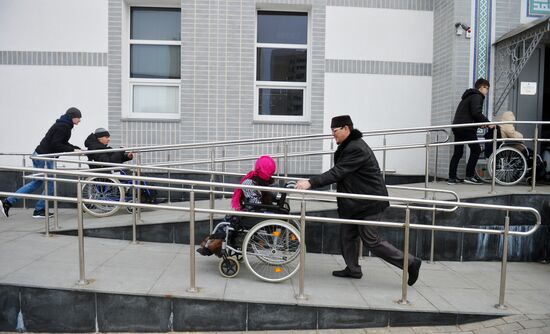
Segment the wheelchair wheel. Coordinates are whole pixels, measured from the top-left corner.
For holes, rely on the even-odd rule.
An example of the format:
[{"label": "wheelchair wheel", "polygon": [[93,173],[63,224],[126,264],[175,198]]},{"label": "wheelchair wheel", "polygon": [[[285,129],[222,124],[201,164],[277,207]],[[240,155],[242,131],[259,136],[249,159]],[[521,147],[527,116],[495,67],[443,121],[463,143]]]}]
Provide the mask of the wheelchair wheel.
[{"label": "wheelchair wheel", "polygon": [[272,219],[259,223],[249,230],[243,242],[243,248],[244,262],[254,275],[263,280],[271,282],[277,282],[285,280],[293,276],[299,268],[300,240],[300,235],[297,229],[289,223],[279,220]]},{"label": "wheelchair wheel", "polygon": [[[83,199],[87,199],[107,201],[120,202],[124,201],[125,192],[124,187],[120,186],[120,182],[116,179],[97,177],[91,177],[86,180],[89,181],[112,183],[114,185],[90,184],[84,184],[82,190]],[[102,204],[91,204],[83,203],[84,210],[90,214],[97,217],[106,217],[114,214],[120,207],[116,205]]]},{"label": "wheelchair wheel", "polygon": [[227,278],[231,278],[235,277],[238,273],[240,268],[239,261],[235,260],[237,259],[231,257],[227,257],[227,258],[221,260],[219,264],[219,270],[222,276]]},{"label": "wheelchair wheel", "polygon": [[527,162],[524,155],[517,149],[512,147],[502,147],[497,150],[495,154],[492,154],[488,161],[487,169],[492,178],[492,169],[493,159],[496,155],[496,166],[495,181],[501,185],[515,185],[523,179],[527,171]]}]

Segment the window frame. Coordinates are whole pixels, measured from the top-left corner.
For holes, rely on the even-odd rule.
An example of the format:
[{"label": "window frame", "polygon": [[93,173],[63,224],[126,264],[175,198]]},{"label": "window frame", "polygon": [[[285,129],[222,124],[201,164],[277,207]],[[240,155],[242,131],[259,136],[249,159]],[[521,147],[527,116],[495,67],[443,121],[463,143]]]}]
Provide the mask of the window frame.
[{"label": "window frame", "polygon": [[[308,8],[287,8],[271,7],[257,7],[255,12],[254,59],[254,102],[253,121],[260,123],[310,123],[311,117],[310,97],[311,85],[311,65],[312,61],[311,48],[311,10]],[[257,58],[258,48],[289,49],[297,49],[306,50],[306,82],[276,81],[263,81],[257,80],[257,73],[258,69]],[[307,14],[307,44],[260,43],[258,41],[258,11],[286,12],[293,13],[303,13]],[[259,99],[260,89],[282,89],[294,89],[303,91],[303,116],[281,115],[259,115]]]},{"label": "window frame", "polygon": [[[123,16],[125,20],[122,31],[123,36],[122,40],[121,69],[121,97],[122,119],[131,120],[168,120],[179,121],[181,118],[181,54],[180,52],[180,79],[144,78],[132,78],[130,75],[130,67],[131,55],[130,50],[132,45],[156,45],[179,46],[181,51],[181,27],[180,30],[180,41],[162,40],[142,40],[130,39],[131,15],[131,11],[132,7],[162,8],[170,8],[179,9],[181,14],[181,6],[179,2],[169,1],[163,1],[159,3],[147,1],[125,1],[125,6],[123,6]],[[133,111],[133,103],[134,99],[133,92],[133,87],[137,85],[142,86],[157,86],[178,87],[177,102],[177,113],[141,113]]]}]

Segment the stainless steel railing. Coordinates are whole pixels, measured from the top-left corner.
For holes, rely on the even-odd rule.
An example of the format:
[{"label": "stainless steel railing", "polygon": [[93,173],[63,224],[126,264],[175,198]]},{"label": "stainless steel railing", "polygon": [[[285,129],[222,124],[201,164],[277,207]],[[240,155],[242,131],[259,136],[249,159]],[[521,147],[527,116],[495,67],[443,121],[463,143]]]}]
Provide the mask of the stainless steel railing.
[{"label": "stainless steel railing", "polygon": [[[77,211],[79,250],[79,284],[87,284],[84,263],[85,259],[83,229],[84,223],[82,208],[83,203],[117,205],[135,208],[152,208],[160,210],[168,210],[185,211],[190,213],[190,248],[194,245],[195,214],[199,213],[243,216],[265,218],[294,219],[301,222],[301,244],[299,284],[299,292],[296,298],[301,299],[307,298],[305,291],[305,231],[307,222],[319,222],[335,224],[352,224],[382,226],[404,229],[404,253],[408,255],[409,235],[410,229],[471,233],[479,233],[503,235],[504,240],[498,308],[504,308],[508,238],[510,235],[525,236],[532,234],[538,229],[541,223],[541,216],[535,208],[526,207],[495,205],[406,198],[402,197],[363,195],[322,191],[302,190],[244,185],[202,181],[184,180],[171,180],[164,178],[130,175],[103,174],[99,173],[78,171],[67,171],[4,166],[0,166],[0,170],[10,170],[45,175],[52,174],[59,180],[59,175],[77,178],[77,198],[67,197],[24,194],[5,192],[0,192],[0,196],[16,196],[24,198],[41,199],[76,203],[78,207]],[[82,197],[82,188],[83,178],[96,177],[100,174],[106,177],[132,181],[132,187],[141,182],[173,183],[183,186],[189,186],[184,190],[190,192],[190,201],[188,207],[178,207],[167,205],[155,205],[130,202],[117,202],[86,199]],[[212,188],[224,188],[222,187],[284,192],[301,198],[301,210],[300,215],[292,214],[279,214],[247,212],[195,207],[195,192],[200,188],[207,191]],[[368,200],[400,202],[405,208],[405,219],[404,223],[329,218],[310,216],[306,216],[307,206],[306,196],[310,202],[312,198],[325,197],[333,199],[338,197]],[[444,207],[457,207],[506,211],[504,230],[499,230],[432,225],[410,224],[410,212],[414,204],[427,208]],[[510,212],[526,212],[532,214],[536,222],[528,232],[509,231],[510,218]],[[190,255],[189,291],[197,293],[195,277],[195,254],[191,250]],[[408,263],[405,258],[403,265],[402,292],[401,303],[407,304],[407,289]],[[46,234],[49,229],[49,218],[46,214],[45,225]],[[134,209],[134,229],[136,224]]]}]

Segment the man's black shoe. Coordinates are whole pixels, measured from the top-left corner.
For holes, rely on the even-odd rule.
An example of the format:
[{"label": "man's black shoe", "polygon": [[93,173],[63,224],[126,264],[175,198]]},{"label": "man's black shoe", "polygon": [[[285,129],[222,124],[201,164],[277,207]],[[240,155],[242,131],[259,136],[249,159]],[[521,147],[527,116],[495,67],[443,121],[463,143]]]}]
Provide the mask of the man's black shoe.
[{"label": "man's black shoe", "polygon": [[417,280],[419,275],[419,272],[421,265],[422,262],[420,258],[415,258],[412,265],[409,268],[408,280],[408,284],[409,286],[413,286]]},{"label": "man's black shoe", "polygon": [[332,274],[333,276],[340,277],[345,277],[358,279],[362,278],[362,273],[360,272],[353,272],[347,267],[343,270],[337,271],[333,271]]}]

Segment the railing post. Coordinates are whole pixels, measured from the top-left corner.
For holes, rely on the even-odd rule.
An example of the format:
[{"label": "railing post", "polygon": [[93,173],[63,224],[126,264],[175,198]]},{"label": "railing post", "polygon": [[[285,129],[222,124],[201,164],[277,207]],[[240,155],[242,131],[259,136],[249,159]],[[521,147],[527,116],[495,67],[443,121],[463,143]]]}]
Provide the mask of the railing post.
[{"label": "railing post", "polygon": [[531,188],[530,192],[535,192],[536,181],[537,169],[537,165],[538,145],[538,125],[535,124],[534,138],[533,155],[532,160],[533,158],[532,168],[531,173],[532,171],[532,177],[531,182],[532,180]]},{"label": "railing post", "polygon": [[287,177],[288,177],[288,144],[285,140],[283,144],[284,154],[284,176]]},{"label": "railing post", "polygon": [[[425,153],[425,188],[428,188],[429,178],[429,146],[430,134],[428,131],[426,134]],[[424,192],[424,198],[427,199],[428,197],[428,192]]]},{"label": "railing post", "polygon": [[[433,182],[434,184],[437,183],[438,171],[438,150],[439,146],[436,146],[435,149],[435,153],[434,172],[434,177]],[[435,132],[436,136],[436,143],[439,143],[438,139],[439,135],[439,132],[437,131]]]},{"label": "railing post", "polygon": [[[137,208],[134,206],[132,206],[132,244],[136,244],[137,242],[137,223],[138,219],[137,212]],[[132,203],[137,203],[136,183],[136,179],[132,180]],[[135,178],[136,174],[136,173],[135,169],[132,170],[132,174]]]},{"label": "railing post", "polygon": [[[54,199],[54,229],[57,230],[59,229],[58,210],[58,203],[57,199]],[[54,187],[53,191],[54,197],[57,197],[57,174],[55,174],[55,179],[53,185]],[[56,170],[57,170],[57,161],[53,161],[53,169]]]},{"label": "railing post", "polygon": [[[137,154],[136,161],[138,166],[137,169],[137,176],[140,177],[141,177],[141,155],[139,154]],[[137,190],[137,203],[141,203],[141,188]],[[141,208],[137,208],[137,220],[140,221],[141,221]],[[136,184],[140,184],[139,180]]]},{"label": "railing post", "polygon": [[[168,204],[171,204],[171,182],[169,182],[168,185],[170,189],[168,191],[168,200],[167,198]],[[171,180],[171,171],[169,168],[168,173],[168,179]],[[167,155],[168,161],[171,161],[170,155],[170,151],[168,151]],[[167,166],[170,168],[171,168],[171,166]]]},{"label": "railing post", "polygon": [[77,212],[78,234],[79,260],[79,279],[77,283],[79,285],[84,285],[89,284],[85,277],[85,262],[84,253],[83,218],[83,212],[82,193],[82,189],[81,180],[79,176],[77,184]]},{"label": "railing post", "polygon": [[407,291],[408,269],[409,247],[410,216],[410,209],[408,203],[407,205],[405,218],[404,233],[404,238],[403,261],[402,284],[402,296],[398,303],[401,304],[409,304],[407,297]]},{"label": "railing post", "polygon": [[190,269],[190,286],[187,290],[187,292],[191,292],[195,293],[199,291],[196,286],[195,277],[195,253],[194,249],[195,243],[195,195],[193,186],[191,186],[190,197],[189,212],[190,216],[189,225],[189,237]]},{"label": "railing post", "polygon": [[[45,235],[46,237],[50,237],[50,233],[49,231],[50,227],[49,206],[49,200],[50,199],[46,198],[44,199],[45,203]],[[46,172],[44,175],[44,193],[47,197],[49,193],[49,191],[48,180],[49,176]]]},{"label": "railing post", "polygon": [[493,133],[493,143],[492,141],[493,150],[492,155],[493,157],[491,166],[492,174],[491,189],[490,194],[496,194],[495,190],[496,170],[496,161],[497,141],[497,134],[498,130],[495,126]]},{"label": "railing post", "polygon": [[509,211],[507,211],[506,214],[504,227],[503,240],[503,249],[502,254],[501,273],[500,284],[499,299],[499,303],[494,306],[498,309],[507,309],[506,305],[504,304],[505,294],[506,279],[507,259],[508,247],[509,225]]},{"label": "railing post", "polygon": [[[431,231],[430,256],[430,263],[434,263],[434,258],[435,238],[435,231],[433,228]],[[434,203],[433,207],[432,216],[432,226],[435,226],[436,216],[436,206]],[[432,199],[435,200],[435,191]]]},{"label": "railing post", "polygon": [[[331,140],[330,145],[331,151],[330,158],[330,162],[329,164],[331,169],[334,165],[334,140]],[[330,187],[330,191],[333,191],[333,185],[335,184],[331,184]]]},{"label": "railing post", "polygon": [[[215,147],[210,148],[210,156],[211,160],[210,173],[211,171],[210,178],[210,182],[214,182],[215,180],[213,172],[214,172],[215,168]],[[210,185],[209,202],[209,207],[211,210],[214,209],[214,187]],[[211,211],[209,214],[209,230],[211,234],[213,230],[213,214]]]},{"label": "railing post", "polygon": [[[226,153],[226,149],[224,145],[222,148],[222,164],[221,169],[222,167],[222,173],[225,173],[223,174],[222,175],[222,183],[225,183],[226,161],[225,163]],[[226,199],[225,191],[225,187],[223,187],[222,189],[223,195],[222,193],[222,198]]]},{"label": "railing post", "polygon": [[383,151],[382,168],[382,175],[384,180],[385,180],[386,174],[386,149],[387,139],[385,133],[383,136]]},{"label": "railing post", "polygon": [[[22,175],[22,184],[23,186],[26,185],[25,173],[23,170]],[[23,198],[23,208],[26,209],[27,209],[26,200],[26,198]],[[25,156],[24,154],[22,159],[23,165],[23,167],[26,167],[26,163]]]},{"label": "railing post", "polygon": [[300,264],[299,275],[299,292],[297,296],[296,294],[296,299],[301,300],[307,300],[307,296],[304,292],[305,270],[305,256],[306,250],[305,239],[306,219],[305,221],[306,205],[304,195],[302,194],[301,208],[300,227]]}]

